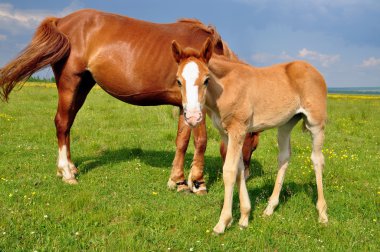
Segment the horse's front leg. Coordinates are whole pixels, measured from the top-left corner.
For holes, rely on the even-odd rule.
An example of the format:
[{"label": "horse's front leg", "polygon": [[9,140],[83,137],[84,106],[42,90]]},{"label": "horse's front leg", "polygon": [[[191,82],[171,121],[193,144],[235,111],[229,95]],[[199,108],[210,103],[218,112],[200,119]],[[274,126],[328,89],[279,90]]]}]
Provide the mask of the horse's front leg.
[{"label": "horse's front leg", "polygon": [[181,108],[178,123],[178,127],[176,141],[176,150],[174,159],[172,165],[171,175],[170,176],[167,184],[169,189],[173,189],[177,188],[177,192],[184,191],[188,191],[189,189],[187,185],[187,181],[185,180],[184,171],[184,166],[185,156],[189,141],[191,133],[191,129],[185,122],[183,112]]},{"label": "horse's front leg", "polygon": [[[216,234],[220,234],[224,232],[225,228],[229,226],[232,222],[232,212],[233,194],[234,186],[238,176],[239,172],[238,168],[239,166],[239,161],[241,167],[240,176],[242,176],[242,148],[244,140],[245,134],[240,131],[234,130],[229,130],[228,137],[228,142],[226,158],[223,168],[223,178],[225,189],[223,209],[222,209],[219,221],[213,230]],[[247,190],[246,185],[240,177],[239,182],[240,205],[243,206],[241,210],[242,212],[242,218],[240,224],[245,227],[247,224],[248,217],[250,210],[250,204]]]},{"label": "horse's front leg", "polygon": [[206,114],[203,110],[203,118],[199,125],[193,129],[194,145],[195,147],[193,159],[189,175],[188,180],[189,189],[193,192],[199,195],[206,194],[207,192],[207,188],[204,179],[204,156],[206,149],[207,144],[206,119]]}]

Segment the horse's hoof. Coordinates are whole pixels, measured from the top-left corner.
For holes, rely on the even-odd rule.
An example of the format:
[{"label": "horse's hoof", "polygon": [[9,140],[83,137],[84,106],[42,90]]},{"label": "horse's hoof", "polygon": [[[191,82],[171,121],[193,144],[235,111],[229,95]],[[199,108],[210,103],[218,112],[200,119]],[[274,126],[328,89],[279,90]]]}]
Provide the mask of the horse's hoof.
[{"label": "horse's hoof", "polygon": [[185,193],[186,194],[191,192],[188,186],[186,185],[179,185],[177,188],[177,192],[181,193]]},{"label": "horse's hoof", "polygon": [[78,168],[77,168],[74,166],[70,167],[70,168],[72,175],[78,175],[79,171]]},{"label": "horse's hoof", "polygon": [[194,194],[202,196],[200,195],[207,195],[207,190],[206,189],[204,190],[199,190],[194,192]]},{"label": "horse's hoof", "polygon": [[248,180],[250,178],[251,174],[249,168],[247,168],[244,170],[244,174],[245,180]]},{"label": "horse's hoof", "polygon": [[60,178],[64,177],[63,176],[62,171],[59,169],[57,169],[56,176]]},{"label": "horse's hoof", "polygon": [[168,183],[167,181],[167,186],[169,190],[175,190],[177,186],[177,185],[174,181],[169,178]]},{"label": "horse's hoof", "polygon": [[71,178],[67,179],[63,177],[62,179],[63,181],[64,182],[71,185],[75,185],[79,183],[78,182],[75,178]]},{"label": "horse's hoof", "polygon": [[204,181],[199,181],[195,180],[193,181],[189,179],[188,181],[188,185],[190,189],[194,194],[199,195],[203,195],[207,194],[207,188]]}]

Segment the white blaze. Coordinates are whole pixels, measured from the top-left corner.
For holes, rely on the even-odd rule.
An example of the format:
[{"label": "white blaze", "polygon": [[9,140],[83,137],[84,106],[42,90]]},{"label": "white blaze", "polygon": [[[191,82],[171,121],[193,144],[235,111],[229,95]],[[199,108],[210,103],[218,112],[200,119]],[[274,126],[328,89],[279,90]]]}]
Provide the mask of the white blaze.
[{"label": "white blaze", "polygon": [[199,109],[200,111],[200,107],[198,99],[198,86],[195,85],[195,81],[198,79],[199,75],[199,70],[198,65],[194,62],[188,62],[183,69],[182,75],[184,79],[186,82],[186,90],[187,106],[186,104],[187,109]]}]

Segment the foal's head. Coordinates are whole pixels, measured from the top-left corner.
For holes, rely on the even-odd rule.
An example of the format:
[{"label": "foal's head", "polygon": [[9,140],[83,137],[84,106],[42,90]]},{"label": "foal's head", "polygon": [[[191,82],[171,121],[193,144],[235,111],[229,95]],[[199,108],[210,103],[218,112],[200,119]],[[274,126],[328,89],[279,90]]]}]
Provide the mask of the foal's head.
[{"label": "foal's head", "polygon": [[177,83],[181,90],[185,121],[189,126],[194,127],[201,122],[203,118],[202,111],[206,98],[206,91],[210,76],[209,74],[208,63],[211,57],[213,49],[212,44],[210,39],[207,39],[204,43],[200,52],[197,51],[191,48],[182,49],[180,45],[175,41],[172,42],[172,50],[174,58],[178,64],[177,79]]}]

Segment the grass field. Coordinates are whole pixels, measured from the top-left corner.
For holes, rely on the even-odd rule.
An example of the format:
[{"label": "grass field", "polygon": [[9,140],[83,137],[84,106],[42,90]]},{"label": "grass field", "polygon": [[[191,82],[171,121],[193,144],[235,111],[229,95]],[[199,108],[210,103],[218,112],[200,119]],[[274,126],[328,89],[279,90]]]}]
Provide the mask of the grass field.
[{"label": "grass field", "polygon": [[[237,194],[235,189],[233,216],[236,222],[221,236],[212,236],[212,229],[218,220],[223,200],[223,185],[219,152],[219,138],[215,130],[208,124],[209,139],[206,155],[206,176],[209,193],[205,196],[178,193],[167,190],[166,185],[174,155],[177,118],[173,118],[172,107],[137,107],[120,102],[98,89],[92,90],[72,129],[72,147],[73,159],[80,171],[79,184],[75,186],[65,184],[55,177],[57,153],[57,147],[53,120],[57,103],[56,90],[42,85],[27,86],[13,93],[9,104],[0,104],[0,251],[236,251],[380,251],[380,190],[379,175],[380,153],[380,96],[369,98],[365,96],[329,96],[329,117],[324,151],[326,163],[324,175],[325,196],[328,204],[329,224],[324,226],[317,222],[315,177],[310,160],[310,136],[302,131],[300,125],[296,126],[292,136],[293,154],[280,198],[280,204],[271,218],[263,218],[262,214],[272,190],[276,174],[277,147],[276,142],[276,131],[271,130],[261,134],[260,145],[253,158],[253,174],[247,184],[253,208],[248,229],[240,230],[237,224],[239,213]],[[194,146],[190,146],[186,160],[186,174],[189,170]]]}]

